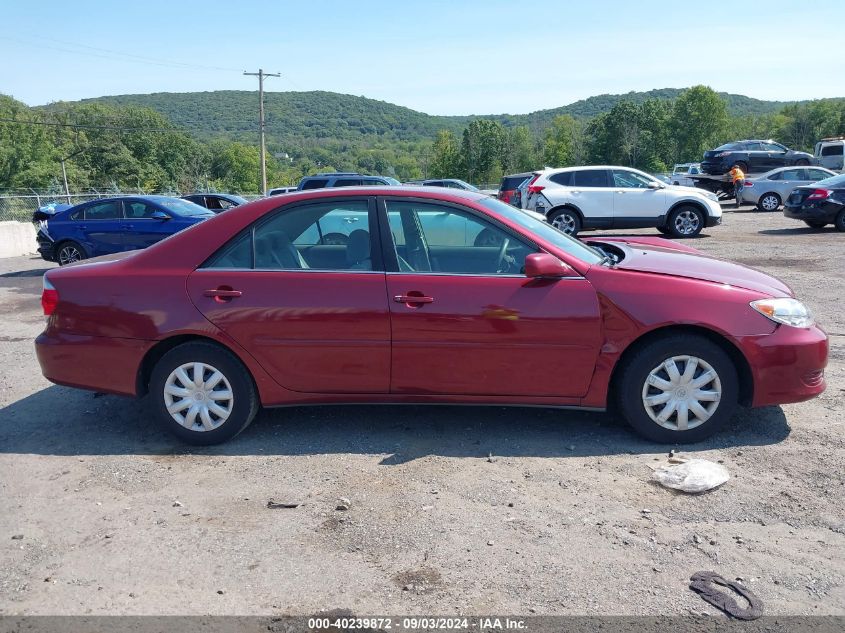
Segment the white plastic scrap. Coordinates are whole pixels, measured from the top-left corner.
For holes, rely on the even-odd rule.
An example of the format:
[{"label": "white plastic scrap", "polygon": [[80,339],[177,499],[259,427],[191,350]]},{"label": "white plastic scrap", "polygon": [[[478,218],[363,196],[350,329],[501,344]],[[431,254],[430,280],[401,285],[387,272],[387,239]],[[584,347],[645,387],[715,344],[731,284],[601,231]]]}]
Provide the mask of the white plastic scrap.
[{"label": "white plastic scrap", "polygon": [[717,487],[727,482],[730,477],[728,470],[721,465],[708,460],[698,459],[692,459],[683,463],[667,466],[658,467],[653,473],[652,478],[664,486],[690,493],[700,493]]}]

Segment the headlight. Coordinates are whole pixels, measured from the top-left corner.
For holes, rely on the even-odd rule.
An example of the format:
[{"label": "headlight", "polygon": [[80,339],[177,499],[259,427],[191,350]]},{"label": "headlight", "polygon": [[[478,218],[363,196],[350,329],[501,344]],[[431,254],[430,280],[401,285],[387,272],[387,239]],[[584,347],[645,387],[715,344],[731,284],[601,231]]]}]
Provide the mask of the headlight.
[{"label": "headlight", "polygon": [[704,192],[705,197],[711,200],[712,201],[717,202],[719,201],[718,197],[715,193],[709,192]]},{"label": "headlight", "polygon": [[773,321],[782,324],[789,325],[794,327],[805,328],[812,326],[814,322],[813,316],[810,311],[804,304],[797,300],[792,298],[774,298],[754,301],[750,303],[751,307]]}]

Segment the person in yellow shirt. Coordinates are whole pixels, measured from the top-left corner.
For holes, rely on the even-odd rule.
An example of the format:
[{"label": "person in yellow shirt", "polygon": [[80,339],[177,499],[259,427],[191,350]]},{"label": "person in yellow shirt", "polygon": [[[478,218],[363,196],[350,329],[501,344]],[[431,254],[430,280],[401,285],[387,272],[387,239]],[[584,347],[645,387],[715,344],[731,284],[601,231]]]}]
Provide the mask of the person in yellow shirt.
[{"label": "person in yellow shirt", "polygon": [[744,187],[745,175],[738,165],[734,165],[731,169],[729,173],[731,177],[734,187],[736,206],[737,209],[740,205],[742,192]]}]

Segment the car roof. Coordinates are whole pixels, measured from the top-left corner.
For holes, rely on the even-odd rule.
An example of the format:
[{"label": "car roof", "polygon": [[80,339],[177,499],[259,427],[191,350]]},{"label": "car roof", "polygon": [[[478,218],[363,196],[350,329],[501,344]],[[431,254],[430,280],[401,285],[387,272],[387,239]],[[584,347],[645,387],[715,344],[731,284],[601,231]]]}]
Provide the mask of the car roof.
[{"label": "car roof", "polygon": [[447,192],[452,196],[473,200],[484,199],[490,196],[479,191],[475,191],[442,187],[432,187],[424,188],[417,186],[401,184],[403,185],[370,185],[334,188],[324,188],[301,190],[286,193],[279,196],[274,196],[275,199],[285,199],[317,197],[338,197],[356,193],[360,195],[373,195],[394,196],[408,193],[408,197],[429,197],[430,193],[437,192]]},{"label": "car roof", "polygon": [[824,171],[829,172],[833,175],[839,175],[829,169],[819,165],[807,165],[803,166],[797,165],[793,165],[789,166],[780,167],[773,169],[758,176],[753,179],[761,178],[773,174],[778,173],[789,170],[811,168],[816,169],[820,169]]},{"label": "car roof", "polygon": [[554,173],[592,169],[620,169],[637,172],[646,173],[636,168],[617,165],[583,165],[581,166],[576,166],[557,168],[548,168],[535,173],[547,174]]}]

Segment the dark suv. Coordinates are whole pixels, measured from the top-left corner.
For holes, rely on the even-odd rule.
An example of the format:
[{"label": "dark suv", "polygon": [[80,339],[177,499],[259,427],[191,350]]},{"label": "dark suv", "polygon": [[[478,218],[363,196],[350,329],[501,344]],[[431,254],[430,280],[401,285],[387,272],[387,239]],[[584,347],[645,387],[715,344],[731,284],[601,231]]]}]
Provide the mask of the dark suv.
[{"label": "dark suv", "polygon": [[368,175],[351,172],[334,172],[330,173],[322,173],[302,178],[297,188],[299,190],[354,186],[400,185],[401,183],[394,178],[389,177]]},{"label": "dark suv", "polygon": [[813,163],[813,156],[809,153],[792,150],[771,140],[744,140],[726,144],[704,153],[704,159],[701,163],[701,169],[705,174],[720,175],[728,172],[736,164],[745,174],[752,173],[763,173],[779,167],[792,166],[805,166]]}]

